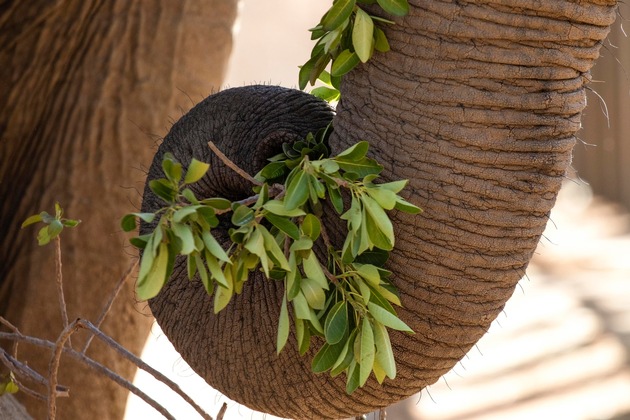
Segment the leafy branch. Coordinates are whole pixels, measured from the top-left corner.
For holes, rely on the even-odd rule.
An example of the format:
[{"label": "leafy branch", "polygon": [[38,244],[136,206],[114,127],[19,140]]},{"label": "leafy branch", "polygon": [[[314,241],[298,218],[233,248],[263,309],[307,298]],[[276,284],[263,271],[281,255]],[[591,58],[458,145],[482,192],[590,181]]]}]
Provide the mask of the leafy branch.
[{"label": "leafy branch", "polygon": [[[378,24],[394,24],[393,21],[373,15],[364,10],[365,6],[377,3],[386,13],[395,16],[404,16],[408,14],[409,8],[408,0],[335,0],[332,6],[324,15],[317,26],[311,29],[311,40],[317,40],[312,50],[310,59],[301,68],[299,74],[299,87],[302,91],[309,83],[313,86],[318,79],[326,85],[312,89],[311,94],[330,102],[338,101],[340,97],[339,84],[342,76],[350,71],[360,63],[366,63],[373,55],[375,50],[379,52],[387,52],[390,48],[387,37]],[[325,70],[330,63],[330,72]]]},{"label": "leafy branch", "polygon": [[[161,167],[166,177],[150,181],[149,187],[167,205],[153,213],[130,213],[121,222],[124,231],[135,230],[137,217],[148,224],[159,219],[152,232],[132,239],[131,243],[143,250],[137,289],[139,298],[149,299],[157,295],[171,275],[176,255],[186,256],[188,279],[199,278],[208,294],[214,296],[214,312],[218,313],[228,305],[234,295],[240,294],[251,272],[262,271],[267,279],[284,283],[285,291],[281,305],[277,339],[277,352],[282,351],[288,339],[290,323],[289,308],[291,303],[299,353],[304,354],[310,346],[312,335],[326,340],[312,361],[313,372],[346,373],[348,394],[365,383],[372,371],[379,382],[397,375],[388,329],[413,332],[398,316],[393,306],[401,304],[395,288],[389,278],[392,273],[383,267],[395,242],[393,227],[386,211],[395,209],[416,214],[421,210],[398,195],[407,181],[375,183],[383,167],[367,156],[368,142],[361,142],[331,158],[325,143],[332,130],[330,126],[293,144],[284,144],[282,153],[271,158],[269,163],[251,180],[255,185],[252,197],[235,203],[219,197],[198,199],[188,186],[204,177],[209,165],[193,159],[184,176],[182,165],[166,153]],[[342,248],[337,250],[331,243],[322,220],[325,200],[346,224],[348,233]],[[230,244],[225,248],[212,236],[212,230],[219,225],[218,214],[231,212]],[[318,240],[322,240],[327,254],[321,260],[312,248]],[[349,196],[350,206],[344,206],[343,195]]]}]

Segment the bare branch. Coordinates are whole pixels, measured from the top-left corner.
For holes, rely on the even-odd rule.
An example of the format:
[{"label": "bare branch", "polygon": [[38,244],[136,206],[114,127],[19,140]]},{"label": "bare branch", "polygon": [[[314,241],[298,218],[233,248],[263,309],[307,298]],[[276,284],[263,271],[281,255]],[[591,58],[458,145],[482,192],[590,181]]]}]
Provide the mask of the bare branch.
[{"label": "bare branch", "polygon": [[[64,346],[61,351],[66,354],[83,363],[98,373],[108,378],[138,396],[166,418],[170,420],[175,420],[175,417],[169,413],[166,409],[134,385],[106,367],[81,353],[73,349]],[[0,332],[0,339],[14,340],[27,343],[52,350],[56,349],[56,344],[49,341],[34,337],[26,336],[16,333],[12,333]],[[206,413],[207,419],[212,420]]]},{"label": "bare branch", "polygon": [[[112,306],[114,301],[118,295],[123,286],[137,267],[139,263],[139,259],[135,259],[134,263],[128,268],[126,272],[122,275],[111,294],[108,300],[104,306],[100,315],[96,322],[94,324],[96,328],[100,328],[103,321],[109,312]],[[82,351],[83,355],[86,353],[90,345],[94,335],[90,335],[87,340]]]},{"label": "bare branch", "polygon": [[[25,364],[16,359],[7,353],[4,349],[0,348],[0,361],[13,373],[18,376],[24,377],[36,383],[46,386],[48,386],[48,382],[46,378]],[[69,397],[69,391],[66,386],[56,385],[55,392],[56,397]],[[38,397],[45,400],[47,397],[33,391],[32,392]],[[22,389],[23,385],[19,387]]]},{"label": "bare branch", "polygon": [[48,390],[48,419],[53,420],[56,418],[56,393],[58,372],[62,354],[65,343],[69,340],[71,335],[78,330],[78,324],[79,318],[62,330],[55,344],[53,353],[49,365],[48,373],[49,377]]},{"label": "bare branch", "polygon": [[158,380],[164,383],[187,402],[205,419],[212,420],[212,417],[209,415],[188,396],[177,384],[130,352],[110,337],[105,334],[88,321],[84,320],[80,320],[80,325],[92,332],[95,336],[117,352],[122,356],[130,361],[139,368],[144,370],[149,373]]},{"label": "bare branch", "polygon": [[211,141],[209,141],[208,145],[213,152],[220,158],[223,163],[239,175],[253,184],[258,186],[262,186],[264,184],[259,181],[255,179],[235,164]]}]

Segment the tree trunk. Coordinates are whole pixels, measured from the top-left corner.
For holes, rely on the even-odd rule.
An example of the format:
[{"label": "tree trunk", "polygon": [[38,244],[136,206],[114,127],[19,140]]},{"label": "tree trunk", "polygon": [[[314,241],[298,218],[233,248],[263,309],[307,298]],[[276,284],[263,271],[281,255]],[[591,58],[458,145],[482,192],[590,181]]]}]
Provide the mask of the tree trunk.
[{"label": "tree trunk", "polygon": [[[51,212],[56,200],[64,207],[67,217],[83,219],[82,225],[62,234],[64,284],[70,320],[79,316],[94,320],[119,277],[126,270],[135,254],[126,244],[117,222],[122,214],[139,207],[139,189],[156,143],[169,124],[196,101],[220,87],[231,48],[231,32],[236,13],[236,0],[177,1],[159,0],[134,1],[74,0],[60,2],[38,1],[11,1],[0,6],[0,155],[0,195],[3,199],[0,208],[0,273],[2,313],[26,334],[54,340],[63,327],[55,289],[54,248],[36,246],[36,230],[19,231],[22,220],[43,210]],[[119,419],[123,415],[127,391],[67,361],[62,363],[60,382],[70,387],[71,398],[61,401],[60,418],[82,418]],[[141,351],[152,319],[145,304],[135,304],[131,280],[116,302],[103,329],[136,354]],[[135,369],[96,344],[88,353],[129,379]],[[31,366],[46,375],[50,354],[21,344],[19,356]],[[36,418],[45,418],[44,405],[26,398],[22,400]],[[87,337],[74,336],[73,343],[77,349]]]}]

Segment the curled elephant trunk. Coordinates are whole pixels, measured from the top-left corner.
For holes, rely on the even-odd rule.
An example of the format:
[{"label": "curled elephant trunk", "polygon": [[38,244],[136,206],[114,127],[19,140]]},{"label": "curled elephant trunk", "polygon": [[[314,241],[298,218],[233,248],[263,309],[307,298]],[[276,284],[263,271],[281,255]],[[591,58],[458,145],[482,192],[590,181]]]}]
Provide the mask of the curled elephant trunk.
[{"label": "curled elephant trunk", "polygon": [[[399,369],[397,378],[379,385],[373,379],[349,396],[345,392],[345,378],[310,373],[311,356],[300,357],[292,344],[276,357],[275,336],[282,289],[274,283],[251,278],[244,290],[225,310],[213,316],[211,301],[198,282],[188,282],[182,266],[150,305],[161,327],[193,369],[227,396],[255,409],[285,417],[302,418],[340,418],[387,406],[425,388],[453,367],[480,338],[504,306],[524,272],[541,235],[568,165],[585,102],[584,87],[600,46],[615,18],[616,2],[611,0],[541,2],[484,0],[474,2],[427,0],[414,0],[409,15],[386,29],[392,50],[349,74],[342,84],[343,99],[334,120],[333,149],[340,150],[360,140],[370,141],[374,156],[385,166],[384,178],[410,179],[408,199],[425,210],[421,217],[393,213],[398,241],[389,263],[403,303],[400,316],[417,333],[413,336],[392,332],[391,339]],[[253,174],[280,145],[325,125],[333,115],[326,105],[295,91],[269,87],[251,87],[223,92],[207,99],[176,123],[160,148],[148,177],[157,177],[163,152],[170,151],[183,163],[193,157],[213,163],[215,173],[201,182],[206,189],[198,194],[241,198],[251,190],[246,182],[221,165],[205,145],[211,139],[238,165]],[[143,209],[155,211],[157,204],[146,189]]]}]

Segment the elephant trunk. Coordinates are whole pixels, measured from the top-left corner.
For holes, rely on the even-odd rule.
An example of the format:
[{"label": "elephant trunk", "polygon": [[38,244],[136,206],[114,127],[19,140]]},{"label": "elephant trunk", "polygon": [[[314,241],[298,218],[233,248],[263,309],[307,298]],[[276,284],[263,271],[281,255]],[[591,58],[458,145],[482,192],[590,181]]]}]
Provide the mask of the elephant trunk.
[{"label": "elephant trunk", "polygon": [[[454,366],[488,328],[514,290],[535,249],[568,166],[585,101],[584,86],[600,45],[615,17],[616,1],[597,0],[593,2],[505,0],[456,1],[414,0],[409,15],[386,29],[392,50],[346,76],[330,143],[338,151],[360,140],[369,140],[373,155],[385,165],[384,178],[411,179],[406,198],[425,209],[422,217],[393,213],[399,241],[389,263],[404,306],[399,313],[417,334],[390,333],[398,367],[398,377],[379,386],[373,378],[351,395],[345,394],[345,378],[311,374],[310,364],[315,348],[304,358],[297,353],[293,334],[280,356],[275,353],[275,338],[282,288],[276,284],[252,276],[240,295],[215,317],[211,303],[199,282],[189,282],[181,265],[160,294],[149,304],[162,328],[193,369],[229,397],[258,410],[293,418],[340,418],[387,406],[425,388]],[[207,100],[176,124],[163,143],[149,175],[156,177],[162,152],[170,150],[183,161],[208,158],[205,143],[213,138],[228,155],[251,171],[257,170],[249,157],[271,148],[238,150],[246,140],[280,137],[250,135],[279,119],[277,90],[268,88],[269,102],[243,97],[248,107],[224,107],[220,94]],[[286,112],[294,119],[317,120],[319,105],[301,106],[301,97]],[[252,132],[244,137],[229,132],[231,125],[245,122]],[[156,210],[147,189],[143,209]],[[207,180],[207,187],[224,180]],[[330,231],[341,235],[342,226]]]},{"label": "elephant trunk", "polygon": [[398,241],[390,262],[403,302],[402,318],[417,332],[413,337],[398,333],[392,339],[400,368],[397,382],[409,388],[409,394],[432,383],[453,367],[489,328],[522,277],[542,233],[569,163],[582,111],[586,104],[584,85],[589,81],[589,71],[615,18],[615,1],[572,2],[484,1],[471,2],[413,1],[410,15],[386,31],[392,50],[346,76],[342,88],[342,103],[338,106],[331,143],[340,150],[361,139],[369,140],[375,157],[385,165],[385,176],[392,179],[409,178],[408,199],[425,210],[421,217],[395,213]]}]

